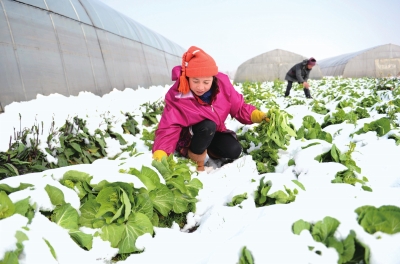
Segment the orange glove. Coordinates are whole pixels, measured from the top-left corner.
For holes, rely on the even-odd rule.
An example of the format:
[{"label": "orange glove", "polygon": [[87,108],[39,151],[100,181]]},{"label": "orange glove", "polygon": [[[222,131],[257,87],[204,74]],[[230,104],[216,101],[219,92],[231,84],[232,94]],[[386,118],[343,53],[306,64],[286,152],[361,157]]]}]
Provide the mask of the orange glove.
[{"label": "orange glove", "polygon": [[153,154],[153,159],[159,161],[161,161],[163,157],[168,157],[167,153],[165,151],[161,150],[156,150]]},{"label": "orange glove", "polygon": [[261,123],[264,119],[267,122],[271,121],[270,120],[266,115],[265,113],[259,110],[255,109],[251,114],[251,121],[254,123]]}]

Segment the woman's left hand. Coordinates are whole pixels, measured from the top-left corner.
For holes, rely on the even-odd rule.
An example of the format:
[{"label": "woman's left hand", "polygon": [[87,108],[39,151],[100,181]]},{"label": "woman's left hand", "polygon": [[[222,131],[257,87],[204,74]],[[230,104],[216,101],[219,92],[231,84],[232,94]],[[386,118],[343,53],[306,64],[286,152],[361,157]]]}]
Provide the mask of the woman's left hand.
[{"label": "woman's left hand", "polygon": [[254,123],[260,123],[265,120],[267,122],[271,121],[270,120],[266,115],[267,114],[259,110],[256,109],[252,112],[251,117],[251,121]]}]

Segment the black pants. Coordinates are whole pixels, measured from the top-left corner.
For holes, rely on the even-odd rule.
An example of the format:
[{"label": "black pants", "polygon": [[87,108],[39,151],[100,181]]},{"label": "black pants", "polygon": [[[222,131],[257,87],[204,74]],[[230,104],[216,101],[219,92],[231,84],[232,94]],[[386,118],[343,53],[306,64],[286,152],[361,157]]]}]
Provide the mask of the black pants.
[{"label": "black pants", "polygon": [[192,126],[192,130],[193,134],[189,148],[193,153],[198,154],[203,153],[206,149],[210,150],[213,154],[223,158],[236,159],[239,157],[242,151],[242,147],[235,137],[230,133],[216,132],[216,124],[212,121],[207,119]]},{"label": "black pants", "polygon": [[[293,82],[292,81],[288,81],[287,88],[286,87],[285,97],[288,96],[289,96],[290,92],[290,91],[292,87]],[[310,92],[310,90],[305,88],[303,89],[305,94],[305,96],[308,97],[306,98],[311,97]]]}]

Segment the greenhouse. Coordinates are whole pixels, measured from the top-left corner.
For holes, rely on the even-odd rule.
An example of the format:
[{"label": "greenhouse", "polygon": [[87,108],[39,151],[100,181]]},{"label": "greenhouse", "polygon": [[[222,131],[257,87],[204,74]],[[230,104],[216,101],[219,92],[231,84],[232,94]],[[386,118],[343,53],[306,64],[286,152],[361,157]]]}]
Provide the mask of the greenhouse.
[{"label": "greenhouse", "polygon": [[[307,57],[287,51],[279,49],[275,49],[252,58],[243,63],[239,66],[237,70],[234,78],[234,82],[256,81],[259,82],[273,81],[277,79],[284,80],[286,74],[291,67],[305,59],[309,59]],[[315,65],[310,73],[310,79],[321,79],[322,75],[319,67],[318,57],[317,60],[317,64]]]},{"label": "greenhouse", "polygon": [[368,77],[380,78],[383,77],[391,77],[400,76],[400,46],[392,44],[387,44],[385,45],[378,46],[352,53],[345,54],[325,59],[319,61],[320,68],[324,76],[339,76],[351,78]]},{"label": "greenhouse", "polygon": [[48,95],[54,93],[65,95],[76,95],[83,90],[99,95],[106,94],[115,88],[119,89],[145,87],[153,85],[164,85],[171,82],[170,73],[172,68],[181,63],[181,57],[185,50],[180,46],[97,0],[2,0],[0,7],[0,58],[1,62],[0,69],[0,112],[4,111],[4,107],[10,103],[35,99],[37,94]]}]

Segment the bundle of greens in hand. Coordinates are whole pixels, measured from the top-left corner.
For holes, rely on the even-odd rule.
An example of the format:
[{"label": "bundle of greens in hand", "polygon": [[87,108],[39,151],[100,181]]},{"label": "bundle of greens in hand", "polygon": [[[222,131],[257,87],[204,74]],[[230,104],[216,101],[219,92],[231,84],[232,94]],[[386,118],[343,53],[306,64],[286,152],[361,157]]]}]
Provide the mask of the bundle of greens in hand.
[{"label": "bundle of greens in hand", "polygon": [[[274,172],[278,159],[278,150],[281,149],[286,150],[291,137],[296,137],[296,133],[294,127],[289,122],[292,116],[278,108],[271,107],[265,116],[269,118],[269,122],[264,121],[257,126],[252,130],[249,130],[242,134],[238,134],[238,137],[241,143],[245,153],[250,154],[256,162],[258,171],[259,173]],[[250,148],[252,142],[256,148]]]}]

